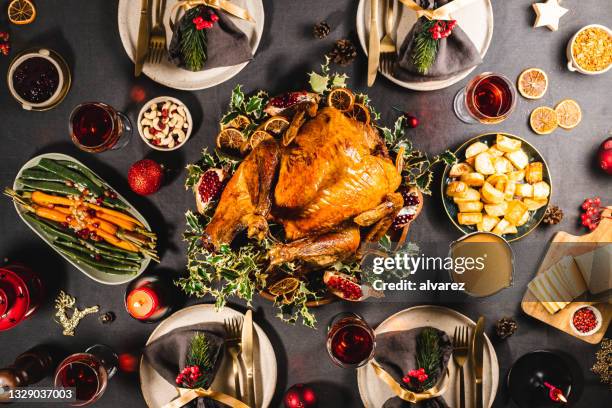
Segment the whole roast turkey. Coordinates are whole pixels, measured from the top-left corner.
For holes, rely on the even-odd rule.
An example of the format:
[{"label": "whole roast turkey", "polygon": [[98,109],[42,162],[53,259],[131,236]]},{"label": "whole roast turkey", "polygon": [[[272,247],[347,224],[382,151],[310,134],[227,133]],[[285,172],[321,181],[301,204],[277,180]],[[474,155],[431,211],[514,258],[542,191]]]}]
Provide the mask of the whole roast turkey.
[{"label": "whole roast turkey", "polygon": [[268,223],[273,222],[284,226],[285,238],[284,243],[275,244],[269,251],[271,265],[298,260],[314,269],[325,267],[341,260],[355,258],[362,242],[376,241],[385,234],[403,203],[402,196],[396,192],[401,182],[401,177],[392,160],[383,141],[374,127],[349,117],[339,110],[331,107],[326,107],[319,110],[308,109],[309,117],[296,125],[295,117],[292,124],[294,137],[290,140],[265,139],[254,148],[239,166],[224,189],[213,217],[206,229],[204,240],[216,248],[231,242],[240,231],[246,229],[249,237],[262,240],[268,233]]}]

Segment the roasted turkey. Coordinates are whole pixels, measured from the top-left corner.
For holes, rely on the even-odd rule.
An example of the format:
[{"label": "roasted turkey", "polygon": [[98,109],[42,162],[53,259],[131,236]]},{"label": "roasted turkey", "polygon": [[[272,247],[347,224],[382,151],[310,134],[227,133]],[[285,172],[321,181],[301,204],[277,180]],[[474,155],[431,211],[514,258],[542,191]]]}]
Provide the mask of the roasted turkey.
[{"label": "roasted turkey", "polygon": [[391,221],[403,205],[403,198],[396,192],[401,182],[401,177],[390,157],[383,141],[375,128],[351,118],[335,108],[328,107],[320,110],[303,123],[289,144],[285,146],[273,139],[263,140],[242,162],[224,189],[213,217],[206,229],[205,239],[215,247],[232,241],[239,231],[246,229],[250,238],[262,239],[267,235],[268,221],[284,226],[285,243],[273,246],[269,253],[271,263],[276,264],[296,260],[315,267],[325,267],[338,261],[355,257],[362,241],[379,239],[391,225]]}]

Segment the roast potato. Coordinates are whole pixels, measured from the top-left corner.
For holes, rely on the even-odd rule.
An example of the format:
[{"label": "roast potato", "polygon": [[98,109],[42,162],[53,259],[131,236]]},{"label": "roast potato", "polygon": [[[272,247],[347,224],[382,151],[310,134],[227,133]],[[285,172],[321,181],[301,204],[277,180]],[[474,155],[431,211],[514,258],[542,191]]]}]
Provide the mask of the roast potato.
[{"label": "roast potato", "polygon": [[458,216],[457,214],[459,224],[464,225],[475,225],[481,222],[483,217],[482,213],[478,212],[474,213],[458,213]]},{"label": "roast potato", "polygon": [[488,150],[489,148],[485,143],[481,142],[475,142],[468,147],[465,152],[465,158],[468,159]]}]

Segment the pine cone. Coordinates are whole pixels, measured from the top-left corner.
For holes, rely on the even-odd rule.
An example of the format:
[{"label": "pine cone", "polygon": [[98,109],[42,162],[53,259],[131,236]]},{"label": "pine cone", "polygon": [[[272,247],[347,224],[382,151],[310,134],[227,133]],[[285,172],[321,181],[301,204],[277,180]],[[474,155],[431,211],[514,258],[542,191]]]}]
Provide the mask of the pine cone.
[{"label": "pine cone", "polygon": [[313,36],[318,39],[322,39],[326,37],[330,33],[331,29],[328,23],[324,21],[321,22],[316,24],[315,24],[313,28]]},{"label": "pine cone", "polygon": [[558,224],[563,218],[564,214],[562,210],[557,206],[552,205],[554,206],[549,206],[546,210],[544,215],[543,222],[550,225]]},{"label": "pine cone", "polygon": [[501,339],[505,339],[515,333],[518,327],[516,322],[513,318],[505,317],[501,319],[496,323],[496,333]]},{"label": "pine cone", "polygon": [[354,61],[357,55],[357,51],[355,47],[350,40],[346,39],[342,39],[335,42],[334,47],[327,55],[334,63],[344,66],[349,64]]}]

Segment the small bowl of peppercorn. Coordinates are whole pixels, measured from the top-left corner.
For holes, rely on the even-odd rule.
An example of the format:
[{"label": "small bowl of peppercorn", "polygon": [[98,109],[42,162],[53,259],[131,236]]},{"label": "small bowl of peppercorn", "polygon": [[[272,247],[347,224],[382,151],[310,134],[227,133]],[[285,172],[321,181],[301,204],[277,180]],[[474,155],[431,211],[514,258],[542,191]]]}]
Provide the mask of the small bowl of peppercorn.
[{"label": "small bowl of peppercorn", "polygon": [[588,305],[579,305],[571,314],[570,321],[570,325],[573,331],[579,336],[589,336],[595,334],[602,326],[602,316],[600,311],[596,307]]},{"label": "small bowl of peppercorn", "polygon": [[57,53],[51,50],[42,48],[43,49],[30,50],[22,52],[13,59],[8,69],[7,80],[9,91],[18,103],[26,110],[42,111],[50,109],[58,105],[64,98],[67,93],[71,81],[69,71],[65,62]]}]

